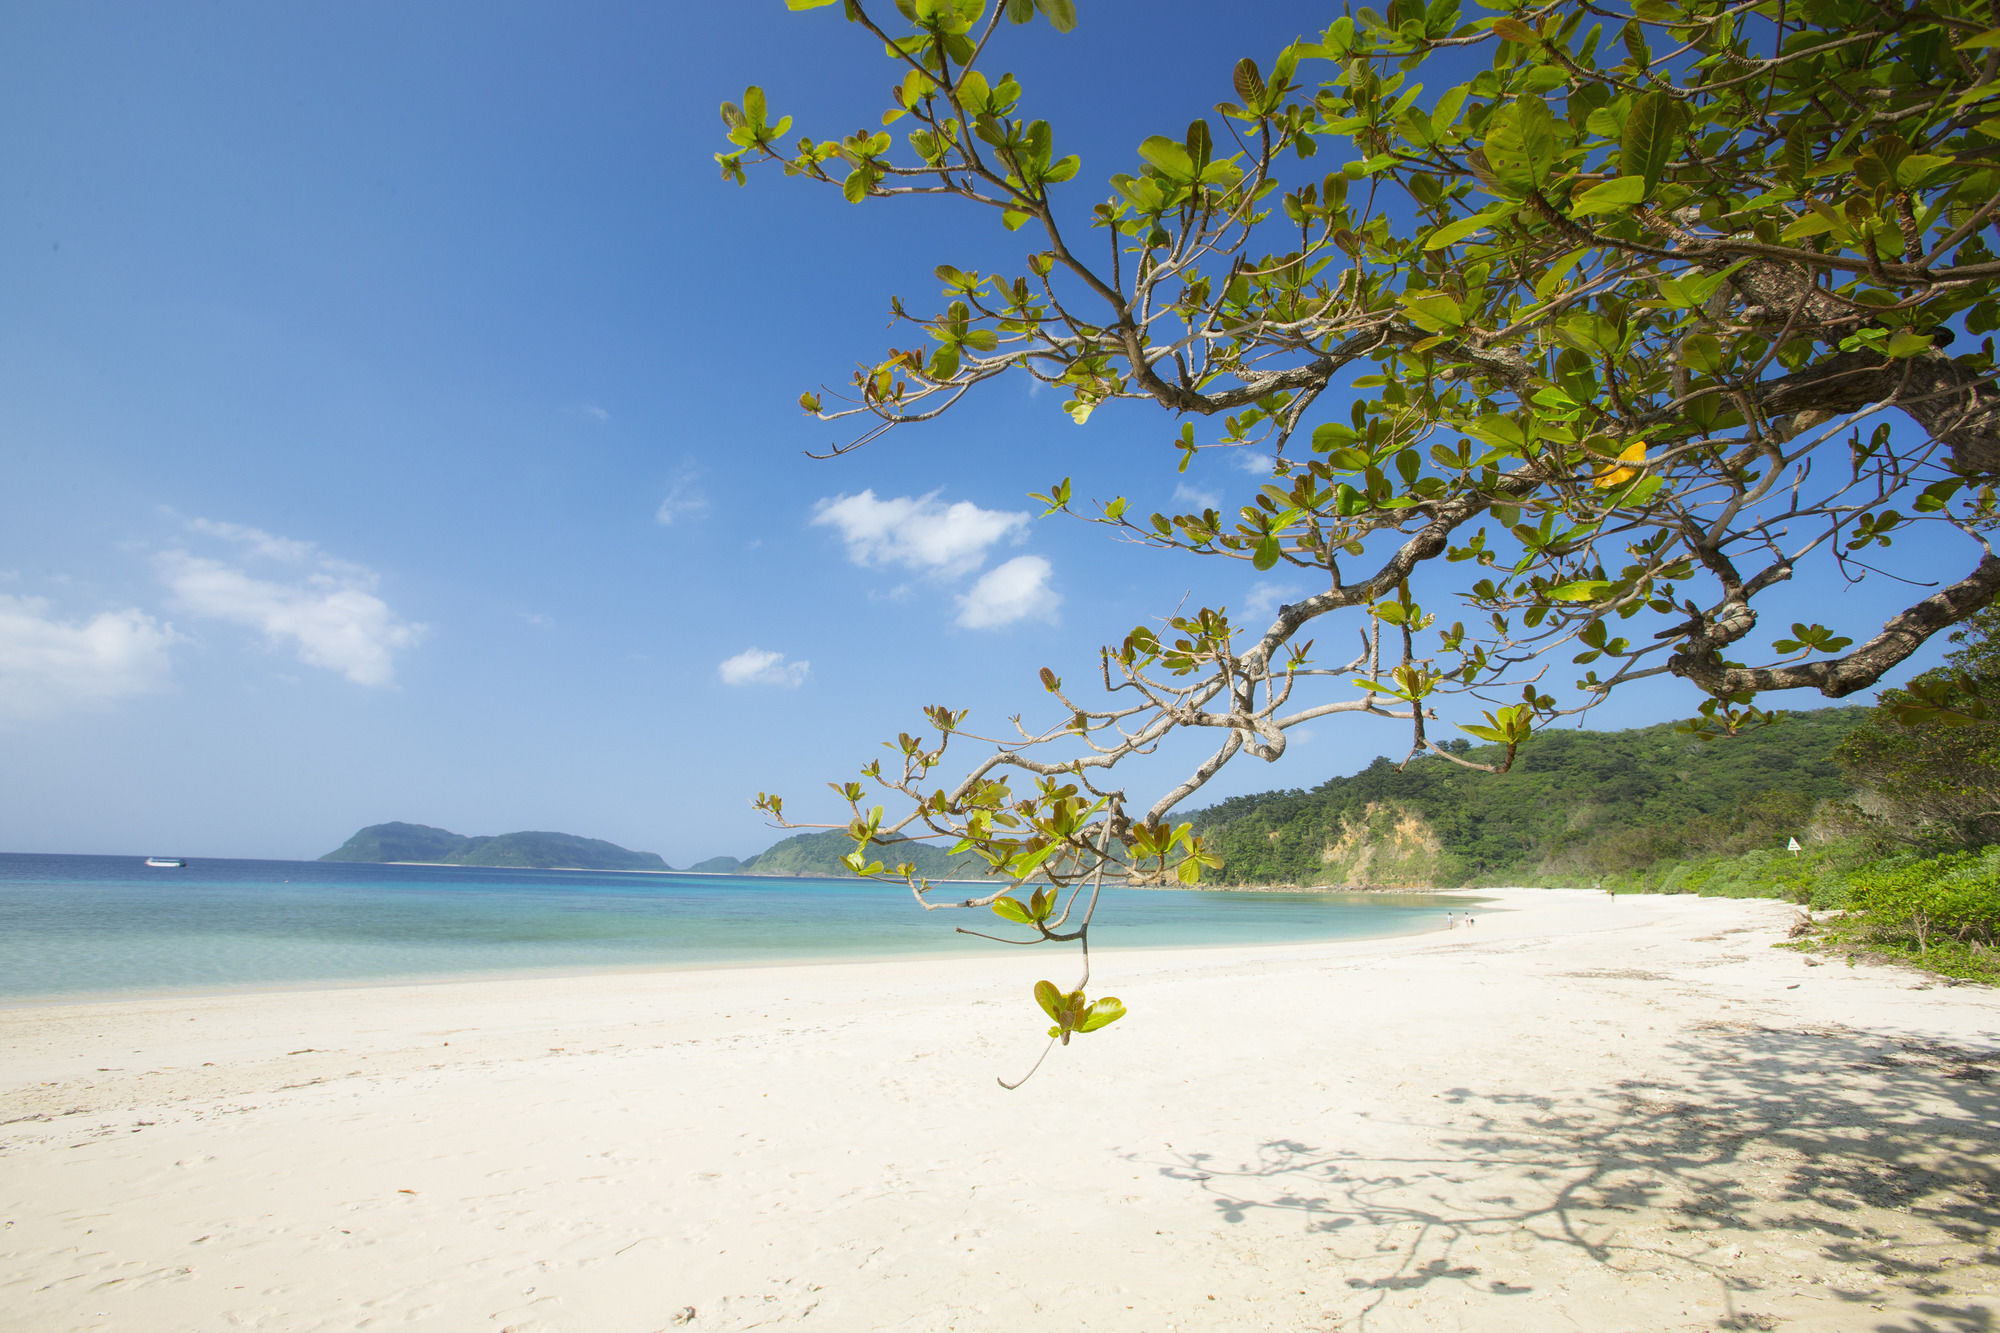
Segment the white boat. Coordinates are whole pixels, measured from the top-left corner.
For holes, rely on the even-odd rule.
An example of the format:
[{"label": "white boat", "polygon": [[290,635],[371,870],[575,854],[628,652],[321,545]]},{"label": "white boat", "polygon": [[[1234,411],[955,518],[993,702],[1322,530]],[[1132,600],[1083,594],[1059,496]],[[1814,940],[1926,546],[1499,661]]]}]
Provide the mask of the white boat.
[{"label": "white boat", "polygon": [[187,863],[184,859],[167,857],[148,857],[145,861],[145,866],[157,868],[184,868]]}]

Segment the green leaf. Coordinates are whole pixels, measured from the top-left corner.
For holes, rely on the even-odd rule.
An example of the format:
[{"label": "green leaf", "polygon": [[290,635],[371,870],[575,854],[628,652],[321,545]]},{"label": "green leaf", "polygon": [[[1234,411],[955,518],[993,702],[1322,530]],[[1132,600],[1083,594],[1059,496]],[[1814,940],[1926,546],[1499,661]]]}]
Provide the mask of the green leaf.
[{"label": "green leaf", "polygon": [[1051,982],[1044,980],[1034,985],[1033,994],[1038,1004],[1051,1019],[1060,1021],[1063,1000],[1067,997]]},{"label": "green leaf", "polygon": [[1011,896],[1004,896],[994,901],[991,906],[994,913],[1004,919],[1022,924],[1031,924],[1034,919],[1027,907]]},{"label": "green leaf", "polygon": [[1672,156],[1675,138],[1679,132],[1683,117],[1681,109],[1666,92],[1654,91],[1642,95],[1634,102],[1621,138],[1620,175],[1639,177],[1643,182],[1645,195],[1650,196]]},{"label": "green leaf", "polygon": [[1635,506],[1642,505],[1664,486],[1666,478],[1656,475],[1649,475],[1638,479],[1622,490],[1613,492],[1607,502],[1614,506]]},{"label": "green leaf", "polygon": [[1209,164],[1213,156],[1212,136],[1205,119],[1198,119],[1190,123],[1184,143],[1191,161],[1191,166],[1198,172]]},{"label": "green leaf", "polygon": [[1836,229],[1839,224],[1831,215],[1810,210],[1784,229],[1779,236],[1782,241],[1795,241]]},{"label": "green leaf", "polygon": [[960,102],[968,114],[977,117],[986,114],[992,99],[989,82],[981,72],[975,69],[966,71],[960,76],[955,90]]},{"label": "green leaf", "polygon": [[1488,228],[1514,213],[1515,209],[1510,205],[1486,209],[1469,217],[1446,224],[1430,234],[1423,242],[1423,250],[1440,249],[1462,240],[1475,233]]},{"label": "green leaf", "polygon": [[1884,353],[1892,359],[1906,359],[1920,355],[1931,348],[1933,341],[1929,335],[1920,334],[1908,329],[1898,329],[1892,333],[1883,349]]},{"label": "green leaf", "polygon": [[1246,105],[1255,109],[1253,105],[1264,97],[1267,90],[1256,63],[1253,59],[1245,57],[1235,66],[1232,77],[1233,88]]},{"label": "green leaf", "polygon": [[1260,571],[1267,571],[1276,565],[1280,558],[1280,547],[1276,535],[1266,534],[1259,542],[1253,555],[1253,566]]},{"label": "green leaf", "polygon": [[1898,163],[1895,169],[1896,184],[1906,189],[1913,188],[1922,183],[1937,169],[1953,163],[1955,159],[1931,154],[1911,154]]},{"label": "green leaf", "polygon": [[1179,181],[1188,181],[1194,178],[1196,169],[1186,147],[1165,136],[1156,135],[1148,138],[1139,145],[1138,154],[1168,177]]},{"label": "green leaf", "polygon": [[[1469,92],[1467,86],[1461,85],[1447,90],[1439,99],[1431,115],[1431,126],[1434,137],[1440,137],[1455,123]],[[1452,0],[1455,12],[1457,0]]]},{"label": "green leaf", "polygon": [[1682,340],[1680,351],[1682,363],[1689,369],[1702,374],[1714,374],[1722,365],[1723,355],[1720,341],[1713,335],[1705,333],[1692,333]]},{"label": "green leaf", "polygon": [[1544,595],[1553,601],[1582,602],[1594,601],[1602,597],[1617,585],[1606,581],[1577,581],[1548,589]]},{"label": "green leaf", "polygon": [[1098,1030],[1125,1016],[1126,1010],[1121,1001],[1114,997],[1102,997],[1091,1004],[1075,1027],[1077,1032],[1088,1032]]},{"label": "green leaf", "polygon": [[1497,183],[1520,194],[1547,185],[1556,156],[1556,134],[1553,116],[1545,101],[1538,96],[1524,95],[1489,119],[1484,151]]},{"label": "green leaf", "polygon": [[1073,0],[1034,0],[1035,5],[1049,21],[1052,27],[1059,33],[1071,32],[1076,26],[1077,18]]},{"label": "green leaf", "polygon": [[1592,187],[1573,200],[1570,211],[1573,217],[1620,211],[1642,202],[1648,193],[1648,182],[1637,176],[1620,176]]},{"label": "green leaf", "polygon": [[827,6],[835,2],[835,0],[786,0],[787,8],[793,11],[803,11]]},{"label": "green leaf", "polygon": [[1413,322],[1426,331],[1434,333],[1461,327],[1465,321],[1464,313],[1458,302],[1444,292],[1423,291],[1415,293],[1403,293],[1397,298],[1405,307]]},{"label": "green leaf", "polygon": [[1569,275],[1590,253],[1590,247],[1581,247],[1564,256],[1548,267],[1547,271],[1535,282],[1534,293],[1537,301],[1547,301]]}]

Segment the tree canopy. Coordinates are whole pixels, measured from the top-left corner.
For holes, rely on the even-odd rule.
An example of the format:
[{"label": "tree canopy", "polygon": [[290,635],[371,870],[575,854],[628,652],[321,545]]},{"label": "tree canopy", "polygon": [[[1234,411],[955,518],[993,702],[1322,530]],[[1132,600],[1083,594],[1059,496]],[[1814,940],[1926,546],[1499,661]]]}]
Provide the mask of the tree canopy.
[{"label": "tree canopy", "polygon": [[[1085,501],[1064,478],[1037,499],[1158,549],[1311,572],[1321,588],[1249,627],[1210,605],[1116,632],[1079,681],[1042,671],[1054,717],[1005,737],[969,731],[965,710],[940,706],[839,792],[853,807],[857,870],[880,834],[939,838],[1015,880],[1086,886],[1104,875],[1196,879],[1213,854],[1169,813],[1239,754],[1274,761],[1299,723],[1350,711],[1406,720],[1413,754],[1503,770],[1538,728],[1646,677],[1679,677],[1716,731],[1763,719],[1758,697],[1785,690],[1839,698],[1865,688],[2000,594],[2000,562],[1989,546],[2000,438],[1991,331],[2000,326],[1993,230],[2000,204],[2000,31],[1989,8],[1962,0],[1490,0],[1352,8],[1314,37],[1217,73],[1223,100],[1095,183],[998,57],[1016,26],[1074,28],[1072,0],[846,0],[814,22],[846,21],[888,94],[880,125],[841,138],[797,137],[756,87],[724,106],[726,179],[771,165],[867,206],[908,195],[950,196],[1024,241],[1020,272],[982,273],[940,263],[938,302],[891,308],[908,336],[802,407],[850,428],[832,452],[857,448],[888,428],[937,419],[991,380],[1026,375],[1063,389],[1071,422],[1116,399],[1157,405],[1170,468],[1205,450],[1257,446],[1276,458],[1270,475],[1226,510],[1143,514],[1118,495]],[[1882,623],[1841,623],[1838,599],[1755,634],[1807,561],[1856,579],[1875,569],[1911,582],[1907,604]],[[1216,745],[1195,769],[1128,797],[1124,766],[1181,729],[1206,729]],[[972,897],[1043,938],[1075,938],[1088,926],[1090,899]],[[1895,570],[1892,546],[1923,527],[1942,532],[1951,567]],[[1439,741],[1444,721],[1498,748],[1482,761]]]}]

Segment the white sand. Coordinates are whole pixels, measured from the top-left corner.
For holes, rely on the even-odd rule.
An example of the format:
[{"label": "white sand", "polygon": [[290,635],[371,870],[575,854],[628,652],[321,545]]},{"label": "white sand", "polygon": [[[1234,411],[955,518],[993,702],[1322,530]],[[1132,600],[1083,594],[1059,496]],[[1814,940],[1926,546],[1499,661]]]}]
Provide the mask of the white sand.
[{"label": "white sand", "polygon": [[1072,956],[998,950],[990,960],[771,968],[127,1000],[0,1010],[0,1327],[11,1330],[428,1329],[639,1331],[757,1327],[841,1330],[1376,1330],[1987,1329],[2000,1309],[1993,1227],[2000,1214],[2000,1001],[1992,992],[1774,951],[1792,909],[1769,903],[1513,890],[1471,930],[1345,945],[1103,955],[1094,989],[1123,996],[1131,1017],[1057,1052],[1022,1092],[1000,1091],[1042,1045],[1031,983],[1071,980]]}]

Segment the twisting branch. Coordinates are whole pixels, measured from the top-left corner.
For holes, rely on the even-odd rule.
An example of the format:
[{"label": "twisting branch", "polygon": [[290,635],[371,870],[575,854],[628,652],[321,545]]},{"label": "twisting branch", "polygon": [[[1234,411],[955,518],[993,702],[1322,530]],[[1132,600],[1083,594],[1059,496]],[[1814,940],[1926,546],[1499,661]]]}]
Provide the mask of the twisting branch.
[{"label": "twisting branch", "polygon": [[[1759,721],[1758,695],[1802,688],[1841,698],[1870,685],[2000,594],[2000,565],[1988,548],[2000,475],[2000,385],[1987,332],[2000,328],[1995,72],[1992,13],[1975,0],[1864,0],[1831,29],[1784,6],[1554,0],[1464,20],[1450,5],[1363,11],[1230,75],[1231,99],[1179,132],[1148,137],[1104,192],[1072,184],[1083,168],[1012,76],[991,74],[1012,20],[1073,25],[1071,0],[931,0],[900,6],[907,29],[869,0],[841,7],[898,79],[880,131],[792,142],[757,88],[725,107],[727,179],[770,164],[871,207],[908,193],[954,198],[1024,239],[1018,274],[983,274],[940,263],[936,311],[891,307],[904,346],[859,366],[844,399],[806,393],[805,411],[854,431],[842,454],[897,426],[937,420],[987,383],[1017,372],[1063,389],[1075,424],[1114,399],[1152,404],[1175,419],[1172,455],[1183,470],[1208,449],[1272,448],[1272,468],[1226,509],[1147,513],[1123,495],[1084,502],[1066,477],[1035,498],[1132,543],[1314,578],[1260,629],[1202,603],[1114,635],[1090,673],[1102,699],[1041,673],[1053,714],[1005,740],[975,736],[945,707],[842,785],[857,872],[901,876],[926,908],[990,909],[1037,941],[1084,940],[1103,883],[1198,882],[1217,856],[1174,811],[1242,755],[1278,762],[1296,726],[1344,713],[1396,718],[1411,726],[1408,758],[1504,771],[1540,726],[1587,711],[1632,681],[1673,675],[1699,693],[1703,732]],[[1760,615],[1812,573],[1839,580],[1879,570],[1934,589],[1880,625],[1797,623],[1773,639]],[[908,865],[882,865],[904,837],[941,843],[1004,886],[950,898]],[[1221,733],[1194,768],[1125,803],[1131,768],[1180,733]],[[1091,1010],[1079,987],[1037,996],[1064,1041]],[[1447,720],[1485,746],[1465,755],[1433,738]],[[1428,76],[1483,56],[1488,66],[1457,86]],[[1350,642],[1362,648],[1344,667],[1318,643]],[[1566,685],[1549,676],[1564,655],[1584,673]]]}]

